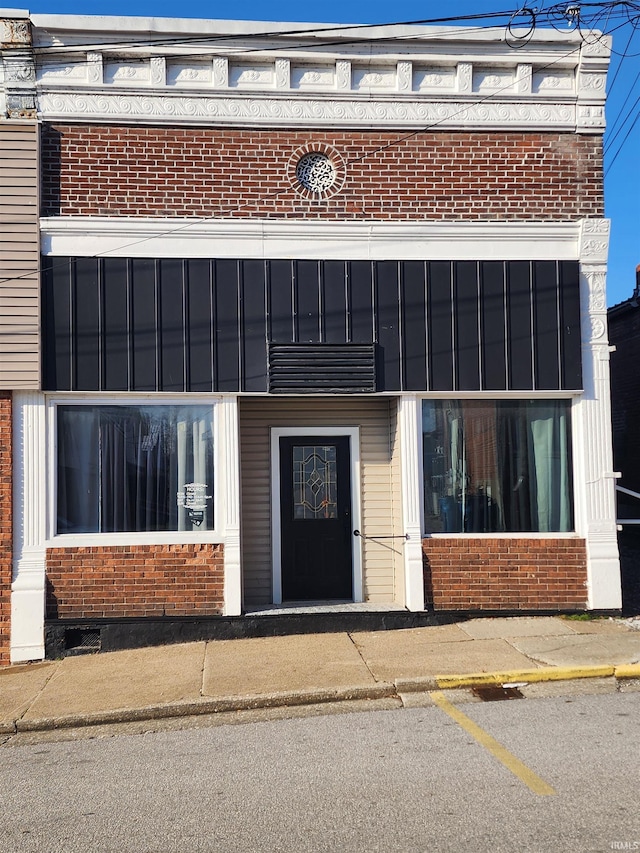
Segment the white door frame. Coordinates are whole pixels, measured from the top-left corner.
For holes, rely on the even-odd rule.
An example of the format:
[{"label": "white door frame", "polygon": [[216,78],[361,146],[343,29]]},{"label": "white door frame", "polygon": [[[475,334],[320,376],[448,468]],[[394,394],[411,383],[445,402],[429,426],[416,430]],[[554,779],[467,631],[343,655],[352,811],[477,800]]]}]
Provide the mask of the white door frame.
[{"label": "white door frame", "polygon": [[[274,604],[282,604],[282,590],[280,490],[280,438],[290,436],[309,436],[348,437],[350,450],[351,495],[351,522],[352,530],[361,529],[360,435],[359,427],[329,426],[306,426],[302,427],[271,427],[271,484],[272,548],[272,596]],[[362,545],[362,538],[352,536],[353,596],[353,602],[363,602]]]}]

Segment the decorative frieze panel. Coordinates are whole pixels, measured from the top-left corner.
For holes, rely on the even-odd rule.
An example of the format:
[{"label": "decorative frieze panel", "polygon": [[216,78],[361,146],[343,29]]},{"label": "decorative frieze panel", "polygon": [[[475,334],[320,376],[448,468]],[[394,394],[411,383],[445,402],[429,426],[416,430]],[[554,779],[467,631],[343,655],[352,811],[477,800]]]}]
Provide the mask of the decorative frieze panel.
[{"label": "decorative frieze panel", "polygon": [[213,79],[213,67],[211,62],[194,62],[190,63],[180,62],[169,62],[167,68],[167,74],[166,81],[168,85],[175,86],[210,86]]},{"label": "decorative frieze panel", "polygon": [[104,68],[104,75],[105,83],[110,84],[127,85],[145,83],[151,83],[150,61],[141,60],[134,62],[106,62]]},{"label": "decorative frieze panel", "polygon": [[277,59],[275,63],[275,76],[276,88],[281,89],[290,89],[290,61],[286,59]]},{"label": "decorative frieze panel", "polygon": [[412,88],[412,78],[413,66],[411,62],[401,61],[397,65],[397,88],[399,92],[409,92]]},{"label": "decorative frieze panel", "polygon": [[24,19],[2,19],[0,22],[0,45],[1,49],[28,46],[31,44],[31,32],[29,20]]},{"label": "decorative frieze panel", "polygon": [[273,64],[240,64],[230,63],[229,74],[229,87],[250,88],[273,87],[275,78],[275,69]]},{"label": "decorative frieze panel", "polygon": [[430,67],[414,67],[413,82],[413,89],[418,92],[429,91],[455,91],[458,77],[455,66],[448,67],[442,66],[432,66]]},{"label": "decorative frieze panel", "polygon": [[572,94],[575,90],[575,74],[571,71],[565,71],[544,69],[542,70],[534,70],[532,78],[532,91],[536,94],[552,97],[560,93],[565,94]]},{"label": "decorative frieze panel", "polygon": [[610,231],[610,220],[606,219],[584,219],[582,222],[579,253],[583,263],[594,264],[605,264],[607,261]]},{"label": "decorative frieze panel", "polygon": [[336,88],[336,70],[335,65],[331,64],[321,65],[300,65],[292,64],[290,74],[291,89],[315,90],[332,89]]},{"label": "decorative frieze panel", "polygon": [[89,61],[85,64],[74,64],[72,59],[65,60],[60,57],[59,64],[53,65],[39,69],[37,75],[38,82],[46,83],[71,84],[76,84],[80,82],[88,82],[88,75]]},{"label": "decorative frieze panel", "polygon": [[339,91],[347,91],[352,89],[352,67],[351,62],[340,60],[336,62],[336,86]]},{"label": "decorative frieze panel", "polygon": [[224,57],[213,57],[213,86],[220,89],[228,87],[229,79],[229,66],[228,59]]},{"label": "decorative frieze panel", "polygon": [[515,87],[515,76],[514,71],[500,68],[474,68],[473,77],[473,91],[482,94],[492,92],[499,92],[503,94],[514,94],[516,90]]},{"label": "decorative frieze panel", "polygon": [[381,89],[394,90],[396,87],[396,68],[392,66],[373,66],[359,67],[355,64],[352,68],[352,89],[356,91],[362,90]]},{"label": "decorative frieze panel", "polygon": [[[239,121],[256,125],[274,125],[321,126],[328,123],[353,127],[422,127],[433,123],[442,128],[490,128],[575,130],[575,107],[564,104],[541,104],[521,102],[508,104],[483,101],[479,103],[448,101],[431,102],[386,100],[324,99],[320,101],[307,98],[276,97],[268,98],[149,95],[114,93],[95,95],[87,93],[58,92],[41,94],[39,101],[41,110],[48,120],[92,120],[97,117],[115,121],[131,119],[152,122],[164,119],[185,120],[191,123],[208,123],[213,119],[222,124],[232,124]],[[236,68],[236,88],[251,86],[250,73],[241,82]]]},{"label": "decorative frieze panel", "polygon": [[104,81],[103,57],[101,53],[93,53],[89,52],[87,55],[87,79],[89,83],[102,85]]}]

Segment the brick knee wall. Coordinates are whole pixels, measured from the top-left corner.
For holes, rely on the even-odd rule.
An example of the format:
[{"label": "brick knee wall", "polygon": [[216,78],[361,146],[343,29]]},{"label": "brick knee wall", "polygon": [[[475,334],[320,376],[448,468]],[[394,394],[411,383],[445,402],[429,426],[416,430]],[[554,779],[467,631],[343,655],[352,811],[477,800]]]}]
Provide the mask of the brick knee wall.
[{"label": "brick knee wall", "polygon": [[0,666],[9,664],[12,564],[12,400],[10,392],[0,392]]},{"label": "brick knee wall", "polygon": [[587,607],[587,562],[585,541],[577,538],[557,539],[525,539],[481,538],[473,539],[434,538],[423,540],[423,555],[426,604],[437,610],[543,610],[582,609]]},{"label": "brick knee wall", "polygon": [[47,550],[47,618],[97,618],[171,616],[209,616],[222,614],[224,597],[224,549],[222,544],[190,544],[186,545],[143,545],[71,548],[56,548]]}]

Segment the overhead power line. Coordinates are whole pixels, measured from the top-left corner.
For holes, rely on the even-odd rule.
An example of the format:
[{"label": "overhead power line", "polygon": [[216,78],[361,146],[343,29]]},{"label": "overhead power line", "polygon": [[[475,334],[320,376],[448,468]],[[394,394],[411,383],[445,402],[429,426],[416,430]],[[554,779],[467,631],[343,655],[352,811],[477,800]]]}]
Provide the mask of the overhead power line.
[{"label": "overhead power line", "polygon": [[[206,217],[198,217],[175,228],[160,231],[157,235],[148,236],[103,252],[94,254],[92,258],[102,257],[114,251],[120,251],[159,237],[169,236],[205,222],[223,218],[239,211],[276,198],[292,189],[288,186],[265,195],[261,199],[243,202]],[[493,13],[482,15],[461,16],[410,22],[405,24],[450,23],[456,21],[486,19],[493,17],[508,15],[512,16],[522,14],[528,19],[533,11],[536,23],[543,12],[548,20],[561,14],[561,7],[566,13],[566,3],[552,6],[538,12],[528,9],[524,12],[520,9],[510,13]],[[399,145],[420,134],[430,131],[452,117],[450,115],[416,130],[404,133],[396,139],[375,148],[358,157],[347,160],[347,164],[364,160],[394,146]],[[581,8],[590,7],[597,8],[602,14],[602,7],[611,8],[611,16],[615,11],[617,17],[623,8],[626,20],[611,29],[608,35],[630,22],[628,9],[632,8],[639,13],[633,20],[636,25],[640,17],[640,5],[623,0],[610,0],[610,2],[582,4]],[[540,66],[537,70],[544,70],[566,59],[581,50],[582,42],[568,52],[555,58],[544,66]],[[380,24],[322,28],[312,32],[337,31],[364,29],[385,26]],[[512,87],[510,83],[501,89],[476,100],[472,104],[477,106],[493,99],[502,92]],[[38,268],[14,277],[0,278],[0,282],[13,281],[29,277],[41,272],[43,268]],[[286,33],[294,35],[310,35],[308,30],[293,30]],[[256,38],[271,35],[284,35],[280,32],[253,34]],[[173,38],[172,43],[187,43],[191,40],[182,38],[178,41]],[[624,145],[637,119],[637,117],[622,143]],[[461,108],[461,112],[466,111],[471,104],[467,103]],[[530,39],[528,29],[521,38]],[[132,46],[132,42],[126,42],[123,46]],[[621,147],[616,154],[611,166],[620,152]],[[218,38],[228,40],[228,36],[221,36]],[[516,28],[512,28],[513,32],[517,38]],[[193,37],[198,40],[206,37]],[[56,267],[49,264],[49,269]],[[74,49],[82,49],[75,45]]]}]

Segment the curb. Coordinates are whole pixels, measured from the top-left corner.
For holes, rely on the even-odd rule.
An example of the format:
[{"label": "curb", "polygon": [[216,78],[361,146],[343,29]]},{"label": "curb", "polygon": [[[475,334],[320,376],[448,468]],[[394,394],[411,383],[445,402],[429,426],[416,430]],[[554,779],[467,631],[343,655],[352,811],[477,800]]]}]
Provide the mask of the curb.
[{"label": "curb", "polygon": [[537,682],[570,680],[601,677],[615,677],[619,679],[640,678],[640,663],[634,664],[610,665],[589,665],[577,667],[542,667],[535,669],[486,672],[466,674],[450,674],[411,679],[399,679],[394,682],[399,693],[422,692],[433,690],[465,687],[494,686],[520,682],[532,683]]},{"label": "curb", "polygon": [[280,692],[253,696],[235,696],[187,701],[70,715],[52,718],[28,719],[23,718],[10,722],[0,722],[0,735],[10,735],[25,732],[38,732],[112,724],[274,708],[307,706],[363,700],[372,701],[386,699],[401,701],[401,693],[422,693],[434,690],[502,685],[520,682],[568,681],[578,679],[613,677],[617,679],[640,679],[640,663],[615,665],[593,665],[578,667],[543,667],[535,669],[440,675],[396,680],[392,683],[381,682],[374,685],[303,691]]},{"label": "curb", "polygon": [[144,706],[140,708],[122,709],[37,719],[18,719],[11,727],[5,726],[0,729],[0,733],[13,734],[24,732],[39,732],[51,730],[150,720],[282,707],[294,707],[360,700],[399,699],[394,684],[379,683],[371,686],[360,686],[299,692],[282,692],[252,696],[237,696]]}]

